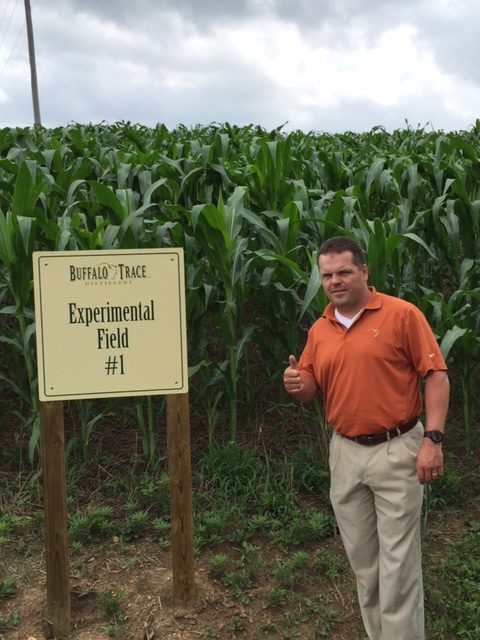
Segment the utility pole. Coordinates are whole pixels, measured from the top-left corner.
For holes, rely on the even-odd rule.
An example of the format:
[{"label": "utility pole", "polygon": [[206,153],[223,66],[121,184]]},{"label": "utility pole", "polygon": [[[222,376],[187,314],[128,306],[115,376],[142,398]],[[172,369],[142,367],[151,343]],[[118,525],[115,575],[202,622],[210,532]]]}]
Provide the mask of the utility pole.
[{"label": "utility pole", "polygon": [[41,125],[40,111],[38,89],[35,56],[34,41],[32,21],[30,0],[24,0],[25,5],[26,21],[28,44],[31,75],[32,98],[33,102],[34,120],[34,125]]}]

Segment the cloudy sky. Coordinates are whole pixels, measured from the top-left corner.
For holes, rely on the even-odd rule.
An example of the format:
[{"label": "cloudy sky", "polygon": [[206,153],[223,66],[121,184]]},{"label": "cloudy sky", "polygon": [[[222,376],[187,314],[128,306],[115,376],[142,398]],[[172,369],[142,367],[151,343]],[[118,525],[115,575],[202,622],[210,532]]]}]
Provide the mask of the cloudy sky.
[{"label": "cloudy sky", "polygon": [[[162,122],[172,129],[179,123],[189,126],[222,122],[243,125],[253,123],[271,129],[286,124],[284,128],[333,132],[366,131],[377,125],[391,130],[407,126],[449,130],[469,129],[480,116],[480,0],[31,0],[42,123],[47,127],[73,123],[129,121],[150,126]],[[0,0],[0,126],[29,126],[33,118],[24,0]]]}]

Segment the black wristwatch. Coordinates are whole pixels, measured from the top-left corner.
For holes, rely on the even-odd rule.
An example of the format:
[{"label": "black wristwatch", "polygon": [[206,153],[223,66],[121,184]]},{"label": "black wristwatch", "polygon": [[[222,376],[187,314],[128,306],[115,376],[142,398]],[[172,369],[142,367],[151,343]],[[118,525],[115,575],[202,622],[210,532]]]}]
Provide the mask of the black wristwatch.
[{"label": "black wristwatch", "polygon": [[424,437],[425,437],[429,438],[432,442],[438,444],[438,443],[442,443],[444,439],[444,433],[438,430],[428,430],[424,432]]}]

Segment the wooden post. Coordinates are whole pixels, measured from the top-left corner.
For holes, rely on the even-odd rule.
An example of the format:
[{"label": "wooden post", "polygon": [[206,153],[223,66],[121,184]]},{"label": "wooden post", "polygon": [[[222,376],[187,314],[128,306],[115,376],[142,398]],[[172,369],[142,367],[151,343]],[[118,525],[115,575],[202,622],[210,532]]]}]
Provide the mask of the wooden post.
[{"label": "wooden post", "polygon": [[63,401],[55,402],[40,402],[41,434],[41,451],[43,474],[43,486],[46,540],[45,539],[47,591],[46,625],[51,636],[62,637],[68,635],[71,629],[71,614],[69,576],[69,561],[67,531],[66,484],[64,445],[64,430]]},{"label": "wooden post", "polygon": [[34,39],[32,21],[30,0],[24,0],[26,17],[27,37],[29,54],[31,77],[32,96],[34,116],[34,125],[41,125],[40,111],[38,89],[37,73],[36,68],[35,56]]},{"label": "wooden post", "polygon": [[169,478],[172,555],[173,563],[173,596],[174,604],[184,607],[189,607],[194,604],[195,596],[194,556],[193,551],[193,522],[190,437],[189,406],[188,394],[173,394],[167,396],[167,414],[168,462]]}]

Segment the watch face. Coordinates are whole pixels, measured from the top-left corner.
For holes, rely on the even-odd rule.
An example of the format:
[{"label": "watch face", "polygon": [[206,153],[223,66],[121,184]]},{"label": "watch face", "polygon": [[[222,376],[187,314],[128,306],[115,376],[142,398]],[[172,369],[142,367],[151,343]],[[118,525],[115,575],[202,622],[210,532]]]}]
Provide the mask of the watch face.
[{"label": "watch face", "polygon": [[433,430],[425,432],[425,436],[430,438],[434,443],[439,443],[443,441],[443,434],[441,431],[437,430]]}]

